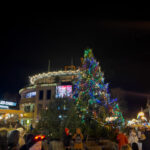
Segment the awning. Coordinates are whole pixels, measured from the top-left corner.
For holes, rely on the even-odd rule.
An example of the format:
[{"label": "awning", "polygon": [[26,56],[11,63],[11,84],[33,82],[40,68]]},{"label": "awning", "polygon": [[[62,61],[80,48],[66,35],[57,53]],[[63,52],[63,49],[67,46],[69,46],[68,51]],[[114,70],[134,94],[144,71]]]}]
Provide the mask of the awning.
[{"label": "awning", "polygon": [[13,114],[23,114],[25,112],[21,110],[17,110],[5,109],[0,109],[0,115],[1,113],[4,114],[8,113]]}]

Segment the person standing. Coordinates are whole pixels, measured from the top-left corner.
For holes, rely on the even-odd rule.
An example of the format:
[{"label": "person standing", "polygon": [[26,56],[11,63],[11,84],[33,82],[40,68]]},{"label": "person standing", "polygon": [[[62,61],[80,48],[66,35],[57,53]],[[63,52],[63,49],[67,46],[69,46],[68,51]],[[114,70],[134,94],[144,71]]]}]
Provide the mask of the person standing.
[{"label": "person standing", "polygon": [[142,149],[145,150],[150,150],[150,131],[146,131],[145,134],[146,137],[145,140],[142,141]]},{"label": "person standing", "polygon": [[138,144],[139,150],[142,150],[142,144],[145,139],[146,139],[145,135],[143,131],[142,132],[140,128],[138,131],[138,137],[139,141]]},{"label": "person standing", "polygon": [[20,134],[19,139],[19,148],[25,144],[24,135],[24,129],[22,128],[17,128],[17,130],[18,130]]},{"label": "person standing", "polygon": [[8,138],[8,150],[19,150],[19,134],[20,134],[18,130],[15,130],[11,132]]},{"label": "person standing", "polygon": [[7,150],[8,149],[7,136],[7,130],[1,130],[0,133],[0,150]]},{"label": "person standing", "polygon": [[133,143],[137,143],[138,145],[138,138],[135,131],[133,130],[131,130],[128,140],[128,141],[131,146],[131,148]]},{"label": "person standing", "polygon": [[71,150],[71,138],[72,138],[68,128],[65,128],[64,139],[64,145],[66,150]]},{"label": "person standing", "polygon": [[73,137],[74,141],[75,139],[74,145],[74,149],[77,150],[83,150],[83,144],[82,139],[83,141],[83,136],[79,127],[78,129],[77,127],[75,135]]},{"label": "person standing", "polygon": [[128,145],[128,140],[126,136],[125,137],[125,133],[124,135],[120,130],[117,136],[117,138],[119,149],[120,150],[121,150],[122,146],[126,145],[127,143]]},{"label": "person standing", "polygon": [[138,144],[136,143],[132,143],[132,150],[139,150]]}]

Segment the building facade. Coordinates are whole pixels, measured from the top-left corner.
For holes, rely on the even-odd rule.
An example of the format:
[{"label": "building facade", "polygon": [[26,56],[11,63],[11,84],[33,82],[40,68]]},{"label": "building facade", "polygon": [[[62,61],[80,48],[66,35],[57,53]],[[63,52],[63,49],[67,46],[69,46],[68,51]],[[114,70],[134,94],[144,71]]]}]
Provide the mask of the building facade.
[{"label": "building facade", "polygon": [[79,72],[78,70],[66,70],[62,71],[58,71],[45,73],[35,75],[29,78],[30,80],[30,84],[28,87],[22,88],[19,92],[20,96],[21,94],[20,106],[20,110],[25,111],[21,120],[21,124],[27,127],[31,124],[34,126],[39,120],[40,116],[40,113],[42,109],[48,109],[49,102],[53,101],[57,98],[59,98],[70,97],[72,94],[72,82],[77,76]]}]

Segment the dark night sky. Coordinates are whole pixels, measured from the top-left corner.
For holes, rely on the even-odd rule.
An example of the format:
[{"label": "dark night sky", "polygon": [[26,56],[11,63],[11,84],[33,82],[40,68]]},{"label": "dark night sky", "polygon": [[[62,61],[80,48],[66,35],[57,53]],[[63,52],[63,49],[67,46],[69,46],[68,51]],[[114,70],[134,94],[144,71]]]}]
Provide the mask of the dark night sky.
[{"label": "dark night sky", "polygon": [[83,54],[83,50],[88,46],[92,47],[96,59],[100,61],[101,67],[105,74],[106,81],[110,83],[111,88],[119,87],[126,90],[145,93],[150,91],[150,49],[150,20],[148,20],[149,16],[147,12],[141,12],[139,9],[134,11],[128,11],[128,13],[120,12],[121,13],[103,11],[100,13],[90,14],[92,13],[65,13],[47,12],[43,13],[33,12],[35,13],[13,14],[5,15],[1,16],[0,41],[1,41],[0,46],[1,53],[0,64],[1,71],[0,78],[0,98],[6,93],[10,93],[13,94],[18,93],[18,90],[28,84],[28,76],[41,72],[47,72],[48,59],[51,59],[51,69],[61,68],[65,65],[69,65],[72,57],[74,59],[74,63],[78,65]]}]

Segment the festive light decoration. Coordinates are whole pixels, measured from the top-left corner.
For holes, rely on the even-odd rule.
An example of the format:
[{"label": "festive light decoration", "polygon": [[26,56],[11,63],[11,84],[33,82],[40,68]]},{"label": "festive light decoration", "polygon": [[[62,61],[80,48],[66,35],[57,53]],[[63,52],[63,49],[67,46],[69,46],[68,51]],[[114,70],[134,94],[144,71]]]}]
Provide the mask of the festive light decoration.
[{"label": "festive light decoration", "polygon": [[[110,95],[108,89],[108,83],[104,83],[104,73],[102,72],[98,62],[95,60],[91,49],[87,49],[84,53],[84,57],[82,60],[82,64],[77,80],[75,84],[75,89],[73,95],[73,99],[75,100],[76,104],[77,111],[82,119],[82,122],[85,122],[86,120],[93,119],[97,121],[102,124],[105,122],[105,116],[109,116],[109,119],[111,118],[112,121],[116,121],[120,124],[124,123],[124,120],[121,112],[120,112],[118,104],[116,103],[117,99],[110,99]],[[109,115],[107,113],[107,111],[109,111]]]},{"label": "festive light decoration", "polygon": [[124,119],[120,110],[118,103],[115,102],[117,101],[113,101],[111,104],[113,108],[112,111],[112,117],[116,117],[114,118],[118,117],[116,118],[118,119],[114,120],[114,124],[119,125],[124,125],[125,123]]},{"label": "festive light decoration", "polygon": [[78,75],[79,71],[79,70],[74,71],[73,69],[72,71],[70,70],[68,71],[57,71],[45,73],[35,75],[31,77],[29,77],[31,85],[32,84],[33,85],[37,80],[45,78],[53,77],[57,76],[61,76],[72,75],[70,76],[74,75]]},{"label": "festive light decoration", "polygon": [[146,127],[150,127],[147,121],[147,117],[146,119],[144,112],[142,112],[142,111],[138,113],[137,118],[138,119],[135,119],[129,120],[127,126],[137,126]]},{"label": "festive light decoration", "polygon": [[144,121],[147,121],[147,118],[146,117],[142,117],[140,118]]},{"label": "festive light decoration", "polygon": [[139,112],[137,116],[137,120],[138,119],[142,117],[144,117],[144,112]]},{"label": "festive light decoration", "polygon": [[111,122],[115,121],[118,117],[108,117],[104,120],[107,122]]}]

